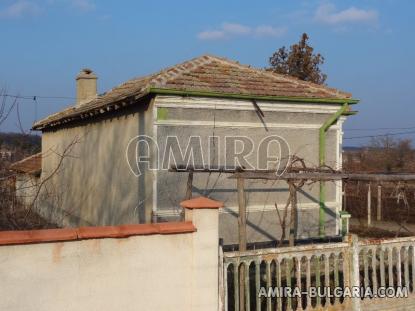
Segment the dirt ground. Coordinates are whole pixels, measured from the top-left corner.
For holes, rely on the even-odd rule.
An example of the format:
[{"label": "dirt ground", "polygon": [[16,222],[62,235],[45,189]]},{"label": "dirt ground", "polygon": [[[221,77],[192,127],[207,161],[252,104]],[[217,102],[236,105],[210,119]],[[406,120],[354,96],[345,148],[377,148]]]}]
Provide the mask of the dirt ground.
[{"label": "dirt ground", "polygon": [[369,227],[355,226],[350,226],[350,233],[355,234],[356,234],[361,238],[386,238],[405,237],[410,236],[412,235],[404,232],[397,232],[386,230],[379,228],[373,227],[367,228]]},{"label": "dirt ground", "polygon": [[[381,185],[381,208],[382,220],[395,221],[401,223],[410,223],[415,224],[415,186],[402,183],[394,184],[390,183]],[[345,192],[346,198],[346,206],[343,208],[350,213],[354,219],[367,220],[368,182],[361,182],[359,183],[347,183]],[[372,219],[376,219],[377,207],[377,189],[378,184],[371,184],[371,213]]]}]

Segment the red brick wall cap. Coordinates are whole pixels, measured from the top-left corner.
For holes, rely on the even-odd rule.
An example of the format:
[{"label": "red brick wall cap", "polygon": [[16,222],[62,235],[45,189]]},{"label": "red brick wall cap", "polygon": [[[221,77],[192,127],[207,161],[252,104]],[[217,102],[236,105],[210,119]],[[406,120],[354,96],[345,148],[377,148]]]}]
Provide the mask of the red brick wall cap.
[{"label": "red brick wall cap", "polygon": [[169,234],[174,234],[191,233],[197,230],[192,222],[169,222],[167,223],[141,224],[137,224],[114,226],[86,227],[74,228],[52,229],[33,230],[23,231],[0,231],[0,245],[26,244],[37,243],[55,242],[70,241],[86,239],[117,238],[123,238],[140,235]]},{"label": "red brick wall cap", "polygon": [[204,197],[198,197],[183,201],[179,204],[184,208],[193,209],[217,209],[223,207],[223,202],[217,201]]}]

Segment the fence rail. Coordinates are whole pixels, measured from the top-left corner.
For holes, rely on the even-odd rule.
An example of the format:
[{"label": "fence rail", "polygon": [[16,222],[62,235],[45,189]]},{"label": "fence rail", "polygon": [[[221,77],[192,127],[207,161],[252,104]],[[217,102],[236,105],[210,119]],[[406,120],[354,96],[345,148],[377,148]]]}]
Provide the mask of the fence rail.
[{"label": "fence rail", "polygon": [[[368,300],[375,299],[375,293],[381,288],[405,289],[410,294],[414,292],[415,270],[415,238],[402,238],[386,240],[370,240],[357,242],[356,237],[350,237],[347,242],[272,249],[267,249],[239,252],[224,252],[223,257],[223,269],[224,310],[285,310],[342,310],[347,309],[360,310]],[[352,287],[370,289],[369,295],[354,298],[333,297],[334,288],[346,289]],[[268,294],[269,288],[274,289],[271,296],[258,295],[265,290]],[[319,289],[321,295],[310,295],[312,288]],[[291,295],[287,293],[291,289]]]}]

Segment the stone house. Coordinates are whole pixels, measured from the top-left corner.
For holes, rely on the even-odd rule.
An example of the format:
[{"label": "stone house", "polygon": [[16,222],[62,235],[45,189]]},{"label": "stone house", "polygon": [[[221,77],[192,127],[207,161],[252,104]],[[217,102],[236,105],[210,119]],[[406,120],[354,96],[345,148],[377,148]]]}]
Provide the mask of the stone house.
[{"label": "stone house", "polygon": [[11,170],[15,172],[14,181],[14,185],[16,198],[19,203],[25,206],[30,206],[35,203],[35,200],[39,190],[42,160],[41,153],[37,153],[12,164],[10,167]]},{"label": "stone house", "polygon": [[[64,225],[109,225],[166,221],[180,217],[179,202],[185,198],[187,174],[167,171],[173,157],[174,164],[221,165],[245,164],[258,168],[279,165],[291,155],[301,157],[309,167],[318,167],[321,163],[339,169],[341,164],[342,125],[347,115],[352,114],[348,106],[357,102],[351,95],[328,87],[298,80],[294,78],[247,66],[219,57],[205,55],[150,75],[130,80],[102,94],[97,95],[97,78],[91,70],[85,68],[77,77],[77,100],[75,104],[34,124],[33,129],[42,131],[42,180],[47,179],[39,199],[39,208],[41,213]],[[288,194],[287,185],[284,181],[272,182],[247,181],[248,241],[268,241],[278,239],[281,233],[276,207],[283,210]],[[220,234],[227,244],[236,243],[238,207],[235,182],[225,173],[194,174],[192,196],[204,195],[224,202],[225,206],[220,216]],[[318,184],[302,188],[298,195],[299,209],[297,238],[317,237],[321,210]],[[325,235],[339,235],[339,213],[342,207],[340,182],[326,183],[324,207]],[[269,140],[270,144],[264,150],[262,142]]]}]

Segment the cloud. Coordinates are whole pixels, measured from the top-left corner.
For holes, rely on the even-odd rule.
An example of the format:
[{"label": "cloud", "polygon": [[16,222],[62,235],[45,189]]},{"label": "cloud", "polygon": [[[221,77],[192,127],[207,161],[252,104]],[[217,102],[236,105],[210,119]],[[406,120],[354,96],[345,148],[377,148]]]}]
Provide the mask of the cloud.
[{"label": "cloud", "polygon": [[68,7],[68,6],[77,11],[82,12],[89,12],[95,10],[96,8],[95,2],[92,0],[48,0],[46,1],[48,5],[54,5],[63,8]]},{"label": "cloud", "polygon": [[281,27],[274,27],[267,25],[263,25],[255,27],[250,27],[245,25],[234,23],[223,23],[219,29],[203,31],[197,34],[197,38],[201,40],[217,40],[231,38],[239,36],[267,37],[279,37],[285,34],[287,28]]},{"label": "cloud", "polygon": [[336,7],[331,3],[327,3],[319,6],[315,11],[314,20],[321,23],[331,25],[336,25],[353,24],[360,23],[375,24],[378,20],[378,12],[374,10],[368,10],[360,9],[355,7],[351,7],[347,9],[339,11],[336,11]]},{"label": "cloud", "polygon": [[41,11],[40,7],[35,3],[30,1],[18,0],[20,1],[16,1],[12,4],[5,8],[1,10],[0,11],[0,18],[19,18],[25,16],[31,16],[38,15]]},{"label": "cloud", "polygon": [[95,10],[96,7],[94,2],[90,0],[70,0],[71,5],[76,9],[83,12],[86,12]]},{"label": "cloud", "polygon": [[93,11],[96,7],[94,2],[91,0],[49,0],[42,2],[38,1],[22,0],[16,0],[18,1],[13,1],[10,5],[0,9],[0,18],[6,18],[10,19],[38,15],[46,11],[49,7],[53,5],[70,6],[78,11],[85,12]]},{"label": "cloud", "polygon": [[265,25],[261,26],[256,27],[255,32],[257,36],[268,37],[280,37],[286,33],[287,29],[284,27],[273,27]]},{"label": "cloud", "polygon": [[225,38],[225,32],[223,31],[216,30],[212,31],[205,31],[198,33],[197,37],[202,40],[214,40],[221,39]]},{"label": "cloud", "polygon": [[250,27],[239,24],[231,23],[224,23],[222,26],[222,30],[225,34],[232,35],[247,35],[251,33],[251,29]]}]

